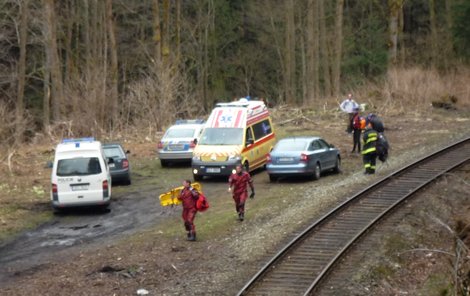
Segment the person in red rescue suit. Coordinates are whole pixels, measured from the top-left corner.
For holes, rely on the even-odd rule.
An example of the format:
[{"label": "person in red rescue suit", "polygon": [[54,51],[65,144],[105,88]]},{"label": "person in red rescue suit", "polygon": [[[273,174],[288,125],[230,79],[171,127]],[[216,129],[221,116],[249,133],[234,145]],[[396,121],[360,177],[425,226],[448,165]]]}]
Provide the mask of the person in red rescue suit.
[{"label": "person in red rescue suit", "polygon": [[178,197],[178,199],[182,201],[183,208],[182,217],[184,221],[184,225],[187,232],[187,240],[192,241],[196,241],[196,232],[194,222],[195,217],[197,212],[196,205],[199,195],[198,191],[191,186],[191,181],[186,179],[183,183],[183,189]]},{"label": "person in red rescue suit", "polygon": [[363,154],[363,161],[365,170],[365,174],[375,174],[377,153],[376,148],[376,144],[378,137],[378,132],[371,127],[370,122],[366,128],[363,135],[363,140],[364,142],[362,154]]},{"label": "person in red rescue suit", "polygon": [[362,131],[364,128],[362,125],[362,121],[365,121],[364,120],[359,114],[359,108],[355,107],[354,110],[352,121],[353,135],[353,148],[351,152],[352,153],[354,153],[356,149],[356,145],[359,153],[361,152],[361,135]]},{"label": "person in red rescue suit", "polygon": [[244,220],[245,207],[245,203],[248,196],[247,188],[249,184],[251,191],[250,198],[254,198],[255,194],[252,178],[248,172],[243,171],[241,164],[238,164],[235,169],[235,173],[229,177],[229,187],[228,191],[232,193],[233,198],[235,202],[236,209],[240,221]]}]

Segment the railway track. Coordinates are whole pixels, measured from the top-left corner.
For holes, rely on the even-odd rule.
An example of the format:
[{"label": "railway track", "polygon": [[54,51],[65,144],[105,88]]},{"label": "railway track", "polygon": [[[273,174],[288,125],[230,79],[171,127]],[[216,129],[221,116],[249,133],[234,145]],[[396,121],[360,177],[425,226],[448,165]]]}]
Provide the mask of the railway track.
[{"label": "railway track", "polygon": [[238,295],[312,295],[318,285],[351,246],[388,213],[416,192],[440,176],[464,163],[470,159],[470,137],[451,145],[417,161],[412,164],[393,173],[363,190],[332,210],[320,219],[311,225],[290,242],[267,263],[240,291]]}]

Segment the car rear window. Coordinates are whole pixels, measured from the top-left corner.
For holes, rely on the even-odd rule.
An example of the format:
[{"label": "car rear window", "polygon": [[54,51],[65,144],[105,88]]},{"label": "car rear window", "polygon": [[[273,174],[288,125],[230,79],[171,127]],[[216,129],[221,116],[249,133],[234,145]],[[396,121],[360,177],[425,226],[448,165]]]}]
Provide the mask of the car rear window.
[{"label": "car rear window", "polygon": [[104,150],[105,156],[108,158],[125,158],[125,156],[122,150],[118,147],[105,147]]},{"label": "car rear window", "polygon": [[308,142],[304,141],[297,141],[291,140],[289,141],[281,141],[276,145],[276,149],[274,150],[283,151],[301,151],[306,150],[306,145],[307,147]]},{"label": "car rear window", "polygon": [[63,159],[58,161],[57,174],[58,177],[70,176],[91,175],[100,174],[102,171],[100,163],[98,157],[92,157],[88,158],[81,158]]},{"label": "car rear window", "polygon": [[178,138],[192,138],[194,135],[195,130],[193,129],[169,129],[164,137],[165,139]]}]

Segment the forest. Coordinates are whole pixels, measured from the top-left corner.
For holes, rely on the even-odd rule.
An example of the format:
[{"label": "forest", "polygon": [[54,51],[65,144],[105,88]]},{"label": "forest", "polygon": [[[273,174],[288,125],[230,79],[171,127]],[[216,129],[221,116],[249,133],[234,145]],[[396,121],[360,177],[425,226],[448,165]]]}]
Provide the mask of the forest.
[{"label": "forest", "polygon": [[[392,74],[410,81],[429,73],[427,83],[433,84],[432,77],[469,75],[468,63],[470,56],[470,1],[463,0],[197,0],[0,0],[0,143],[7,145],[16,145],[34,140],[39,135],[46,137],[94,135],[116,137],[120,132],[159,131],[178,118],[192,118],[205,115],[216,102],[247,96],[263,98],[272,105],[285,104],[292,106],[320,106],[343,97],[346,92],[360,93],[364,96],[398,96],[392,91],[384,94],[383,87]],[[447,90],[447,95],[457,99],[461,94]]]}]

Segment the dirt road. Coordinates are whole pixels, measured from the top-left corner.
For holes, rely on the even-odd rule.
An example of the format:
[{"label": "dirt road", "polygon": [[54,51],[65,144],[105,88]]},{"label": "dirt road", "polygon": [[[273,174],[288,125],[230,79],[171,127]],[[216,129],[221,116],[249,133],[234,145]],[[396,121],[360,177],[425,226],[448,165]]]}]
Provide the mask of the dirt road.
[{"label": "dirt road", "polygon": [[166,211],[156,202],[155,195],[157,188],[147,188],[143,190],[135,190],[138,188],[130,187],[128,192],[119,194],[111,204],[108,211],[93,209],[77,209],[58,214],[50,221],[36,229],[26,232],[10,242],[0,246],[0,283],[12,276],[34,270],[52,260],[58,260],[67,253],[63,252],[67,250],[72,252],[91,244],[105,244],[114,238],[131,233],[154,224],[172,213]]}]

